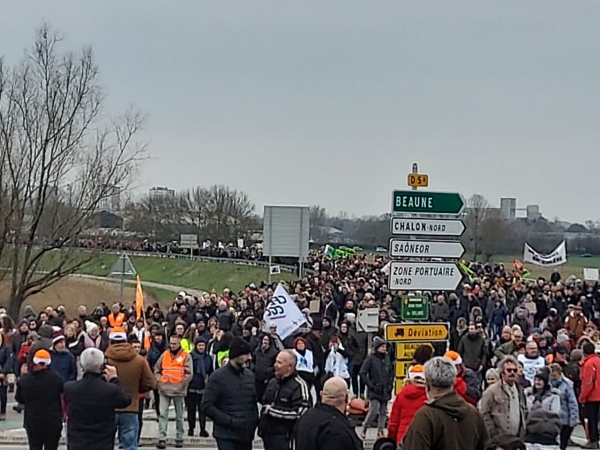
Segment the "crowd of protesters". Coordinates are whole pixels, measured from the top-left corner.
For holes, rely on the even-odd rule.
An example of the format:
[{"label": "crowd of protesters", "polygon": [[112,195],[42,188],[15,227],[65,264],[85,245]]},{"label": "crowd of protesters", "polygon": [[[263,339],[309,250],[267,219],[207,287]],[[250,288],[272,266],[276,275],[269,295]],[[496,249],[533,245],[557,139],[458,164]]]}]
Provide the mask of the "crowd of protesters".
[{"label": "crowd of protesters", "polygon": [[[385,341],[385,324],[399,321],[403,293],[387,290],[386,259],[352,255],[335,261],[320,253],[311,255],[312,274],[286,284],[287,291],[303,314],[306,323],[282,340],[276,327],[264,328],[265,309],[277,285],[264,283],[250,284],[241,292],[214,290],[196,298],[181,291],[166,311],[156,303],[141,311],[133,304],[100,305],[90,312],[82,305],[75,316],[68,317],[63,307],[49,307],[38,313],[27,307],[17,325],[3,311],[0,353],[0,420],[5,418],[7,391],[17,377],[24,381],[15,409],[25,412],[27,429],[27,373],[41,372],[47,352],[52,370],[67,385],[61,395],[61,410],[69,431],[78,429],[77,419],[68,414],[69,385],[103,375],[125,391],[130,400],[126,407],[119,404],[116,393],[114,422],[124,450],[135,449],[140,435],[144,408],[154,407],[159,425],[157,448],[166,448],[169,406],[175,407],[176,447],[181,447],[185,431],[190,436],[208,437],[207,418],[213,422],[213,434],[221,450],[250,449],[256,429],[268,450],[288,449],[303,421],[317,420],[320,414],[332,418],[313,434],[318,449],[333,426],[345,437],[328,448],[362,448],[362,444],[343,415],[347,408],[363,439],[372,425],[380,438],[387,437],[409,449],[478,448],[489,436],[503,442],[510,437],[523,439],[530,448],[564,449],[569,445],[573,428],[587,418],[588,442],[584,448],[598,448],[598,425],[600,410],[600,357],[600,334],[597,329],[600,301],[597,286],[571,277],[563,280],[557,271],[548,279],[528,279],[517,264],[514,269],[477,263],[464,265],[466,281],[456,293],[416,293],[430,298],[430,320],[450,323],[450,342],[423,346],[417,349],[402,390],[393,398],[395,349]],[[439,408],[454,418],[477,416],[487,433],[476,442],[446,447],[419,443],[419,436],[440,431],[426,429],[438,412],[422,409],[435,398]],[[379,331],[371,337],[356,326],[358,310],[379,307]],[[106,366],[98,367],[90,350],[104,353]],[[453,372],[451,387],[439,371]],[[439,385],[427,384],[428,366],[430,375]],[[442,357],[435,368],[429,363],[436,356]],[[81,369],[84,352],[88,367]],[[298,448],[310,448],[297,440]],[[442,420],[438,426],[451,427]]]}]

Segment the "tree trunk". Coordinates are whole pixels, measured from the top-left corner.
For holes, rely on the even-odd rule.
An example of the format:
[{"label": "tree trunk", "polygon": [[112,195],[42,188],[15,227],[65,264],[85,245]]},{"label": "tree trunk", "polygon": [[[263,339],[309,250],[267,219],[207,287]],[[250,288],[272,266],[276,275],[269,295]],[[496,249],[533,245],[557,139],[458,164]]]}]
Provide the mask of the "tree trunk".
[{"label": "tree trunk", "polygon": [[18,321],[20,313],[21,306],[24,300],[23,296],[20,294],[11,295],[8,308],[7,313],[13,320]]}]

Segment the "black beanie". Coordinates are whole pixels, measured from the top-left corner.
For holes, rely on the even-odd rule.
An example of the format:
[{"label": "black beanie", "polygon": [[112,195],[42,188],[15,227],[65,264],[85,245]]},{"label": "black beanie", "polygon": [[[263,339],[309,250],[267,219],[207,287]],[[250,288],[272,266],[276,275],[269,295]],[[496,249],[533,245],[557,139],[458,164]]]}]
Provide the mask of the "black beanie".
[{"label": "black beanie", "polygon": [[251,348],[249,344],[243,339],[239,337],[234,337],[231,342],[229,348],[229,358],[232,359],[242,355],[251,354]]}]

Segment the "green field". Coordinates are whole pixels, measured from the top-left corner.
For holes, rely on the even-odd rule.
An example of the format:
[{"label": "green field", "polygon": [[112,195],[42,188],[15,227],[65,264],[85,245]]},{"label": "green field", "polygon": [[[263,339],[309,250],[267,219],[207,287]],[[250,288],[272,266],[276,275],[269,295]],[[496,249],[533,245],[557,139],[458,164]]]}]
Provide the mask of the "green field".
[{"label": "green field", "polygon": [[[259,283],[264,280],[268,280],[268,272],[266,268],[215,262],[202,262],[171,258],[139,257],[131,257],[131,261],[142,281],[186,287],[192,289],[207,291],[214,289],[220,292],[227,288],[237,293],[250,283]],[[94,257],[79,273],[100,276],[108,276],[111,269],[118,259],[117,255],[101,254]],[[294,275],[290,273],[283,273],[272,277],[273,281],[295,279]]]}]

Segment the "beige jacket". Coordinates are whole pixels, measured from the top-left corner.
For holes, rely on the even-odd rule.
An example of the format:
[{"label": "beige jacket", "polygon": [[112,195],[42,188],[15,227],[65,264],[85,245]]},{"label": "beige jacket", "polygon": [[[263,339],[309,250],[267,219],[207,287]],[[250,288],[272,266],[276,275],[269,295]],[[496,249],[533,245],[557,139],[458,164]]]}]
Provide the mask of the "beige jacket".
[{"label": "beige jacket", "polygon": [[[185,397],[187,394],[187,388],[193,376],[193,364],[191,354],[186,353],[184,364],[184,377],[182,382],[176,384],[168,383],[164,383],[161,381],[162,371],[162,365],[165,353],[170,352],[169,348],[159,358],[155,366],[154,371],[157,381],[157,387],[160,394],[166,397]],[[179,356],[185,352],[181,348],[177,356]]]},{"label": "beige jacket", "polygon": [[[481,399],[480,410],[490,438],[500,435],[508,435],[510,427],[510,417],[509,413],[510,403],[510,395],[505,385],[501,382],[497,382],[484,391]],[[527,405],[525,396],[522,387],[517,384],[519,400],[520,418],[519,437],[525,436],[525,423],[527,412]]]}]

